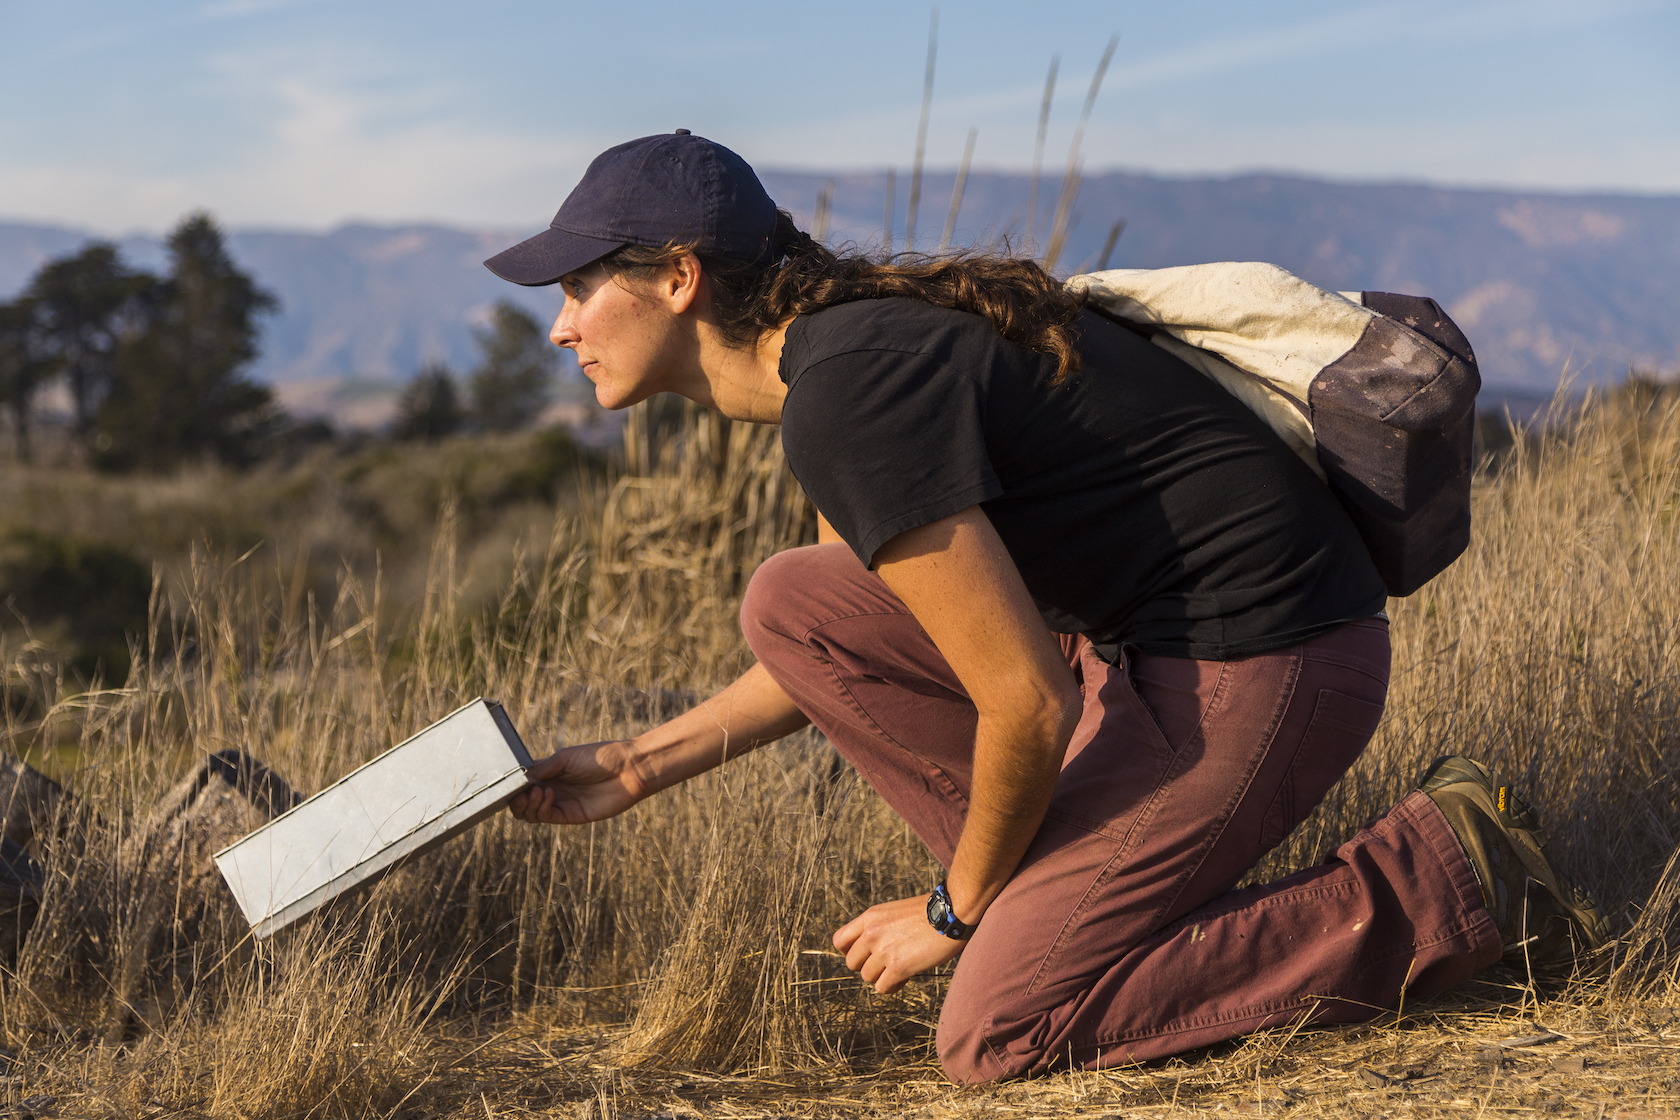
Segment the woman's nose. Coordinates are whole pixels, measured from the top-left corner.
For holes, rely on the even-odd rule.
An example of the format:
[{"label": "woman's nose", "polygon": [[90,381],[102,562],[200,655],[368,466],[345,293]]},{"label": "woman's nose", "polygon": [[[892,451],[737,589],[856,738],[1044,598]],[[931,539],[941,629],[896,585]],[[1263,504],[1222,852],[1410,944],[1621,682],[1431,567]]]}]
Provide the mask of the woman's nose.
[{"label": "woman's nose", "polygon": [[576,342],[579,336],[569,321],[570,300],[556,317],[549,334],[551,342],[555,345],[563,347]]}]

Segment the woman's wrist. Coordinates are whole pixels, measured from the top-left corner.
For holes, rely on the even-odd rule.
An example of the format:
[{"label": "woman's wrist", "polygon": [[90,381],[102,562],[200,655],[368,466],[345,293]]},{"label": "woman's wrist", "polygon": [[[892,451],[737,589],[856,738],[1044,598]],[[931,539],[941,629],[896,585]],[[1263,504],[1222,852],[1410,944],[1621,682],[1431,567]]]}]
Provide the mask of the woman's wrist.
[{"label": "woman's wrist", "polygon": [[953,868],[943,881],[953,915],[965,925],[971,927],[978,924],[1007,881],[992,885],[976,884]]},{"label": "woman's wrist", "polygon": [[693,765],[694,757],[704,752],[704,745],[686,742],[684,737],[673,735],[670,723],[656,727],[617,745],[623,759],[619,768],[626,786],[638,802],[703,771],[706,767]]}]

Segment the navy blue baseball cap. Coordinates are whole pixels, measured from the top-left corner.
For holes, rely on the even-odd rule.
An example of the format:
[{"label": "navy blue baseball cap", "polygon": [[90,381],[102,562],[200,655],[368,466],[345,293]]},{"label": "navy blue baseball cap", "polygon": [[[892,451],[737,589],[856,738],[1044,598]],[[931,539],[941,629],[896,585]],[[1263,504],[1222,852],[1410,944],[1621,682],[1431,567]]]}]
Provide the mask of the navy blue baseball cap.
[{"label": "navy blue baseball cap", "polygon": [[735,259],[762,260],[773,252],[778,210],[747,161],[727,148],[680,128],[674,133],[644,137],[610,148],[595,159],[558,211],[548,229],[484,261],[486,266],[499,277],[524,286],[545,286],[627,245],[658,247],[695,241],[700,251]]}]

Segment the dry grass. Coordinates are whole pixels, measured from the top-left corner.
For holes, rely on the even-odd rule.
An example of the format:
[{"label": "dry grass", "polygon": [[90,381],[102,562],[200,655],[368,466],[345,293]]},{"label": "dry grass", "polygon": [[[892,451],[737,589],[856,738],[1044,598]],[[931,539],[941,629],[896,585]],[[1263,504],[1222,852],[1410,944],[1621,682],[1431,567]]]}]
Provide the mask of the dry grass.
[{"label": "dry grass", "polygon": [[[232,746],[251,751],[308,792],[477,694],[501,698],[535,750],[635,730],[733,675],[746,662],[733,617],[747,576],[763,557],[811,535],[807,507],[786,473],[774,434],[691,413],[661,452],[633,425],[631,473],[584,496],[520,549],[488,609],[467,594],[472,516],[447,501],[415,608],[392,611],[387,587],[346,574],[333,598],[310,601],[285,562],[198,562],[154,611],[154,646],[121,689],[59,697],[49,719],[10,722],[9,742],[56,766],[84,804],[43,854],[52,871],[40,918],[24,952],[0,981],[0,1109],[51,1095],[60,1115],[245,1117],[771,1115],[1160,1115],[1288,1109],[1290,1115],[1457,1115],[1535,1109],[1605,1116],[1674,1112],[1679,1098],[1680,881],[1672,864],[1680,827],[1680,405],[1628,394],[1517,450],[1480,488],[1472,552],[1423,592],[1392,605],[1397,663],[1389,715],[1368,755],[1260,872],[1268,877],[1312,861],[1402,794],[1422,763],[1446,749],[1471,753],[1522,777],[1551,826],[1564,859],[1608,906],[1625,936],[1600,974],[1567,980],[1504,971],[1367,1027],[1272,1032],[1157,1065],[960,1091],[941,1081],[929,1050],[942,979],[927,978],[891,1000],[870,995],[827,950],[828,932],[870,902],[923,889],[930,860],[903,825],[810,733],[763,751],[594,827],[544,831],[501,817],[397,874],[359,900],[258,947],[221,910],[179,910],[116,1019],[111,999],[143,887],[117,856],[149,806],[197,757]],[[1567,1036],[1507,1050],[1496,1041],[1543,1033]],[[73,749],[43,755],[43,736]]]}]

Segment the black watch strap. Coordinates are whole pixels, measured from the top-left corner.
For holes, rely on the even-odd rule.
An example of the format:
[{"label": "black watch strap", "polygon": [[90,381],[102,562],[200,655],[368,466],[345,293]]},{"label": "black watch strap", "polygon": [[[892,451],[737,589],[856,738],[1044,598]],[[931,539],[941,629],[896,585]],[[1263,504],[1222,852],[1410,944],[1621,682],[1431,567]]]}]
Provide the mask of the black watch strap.
[{"label": "black watch strap", "polygon": [[962,922],[956,915],[944,880],[941,880],[932,891],[927,904],[927,915],[929,923],[936,932],[954,940],[966,940],[973,931],[974,926]]}]

